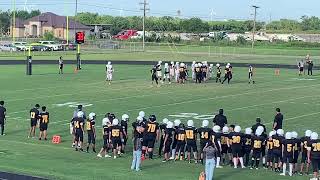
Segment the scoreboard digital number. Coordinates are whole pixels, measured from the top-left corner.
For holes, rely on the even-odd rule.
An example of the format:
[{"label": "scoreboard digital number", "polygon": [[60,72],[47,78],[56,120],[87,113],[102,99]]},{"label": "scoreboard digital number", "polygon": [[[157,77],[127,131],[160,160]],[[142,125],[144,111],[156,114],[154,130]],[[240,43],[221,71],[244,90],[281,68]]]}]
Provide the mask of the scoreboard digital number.
[{"label": "scoreboard digital number", "polygon": [[79,44],[83,44],[85,41],[85,33],[83,32],[77,32],[76,35],[75,40],[76,38],[76,43]]}]

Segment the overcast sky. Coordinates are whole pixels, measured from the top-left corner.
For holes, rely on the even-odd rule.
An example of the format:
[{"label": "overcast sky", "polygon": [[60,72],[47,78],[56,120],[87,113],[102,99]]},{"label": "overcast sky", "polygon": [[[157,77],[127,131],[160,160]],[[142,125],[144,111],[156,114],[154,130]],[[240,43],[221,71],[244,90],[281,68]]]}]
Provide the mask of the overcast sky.
[{"label": "overcast sky", "polygon": [[[320,0],[148,0],[150,10],[147,15],[158,16],[178,16],[180,10],[180,17],[185,18],[194,17],[200,17],[209,21],[211,17],[215,20],[234,19],[251,19],[253,11],[251,7],[253,5],[257,5],[261,7],[258,11],[257,19],[260,20],[266,21],[284,18],[295,19],[299,19],[302,15],[315,16],[320,16]],[[143,6],[138,4],[144,0],[78,0],[78,12],[95,12],[103,14],[128,16],[131,15],[141,15],[140,8]],[[47,11],[53,12],[62,15],[74,15],[75,9],[75,0],[27,0],[26,6],[24,5],[26,0],[16,0],[17,8],[20,9],[39,9],[44,12]],[[13,8],[11,4],[12,0],[0,0],[0,9],[5,10]]]}]

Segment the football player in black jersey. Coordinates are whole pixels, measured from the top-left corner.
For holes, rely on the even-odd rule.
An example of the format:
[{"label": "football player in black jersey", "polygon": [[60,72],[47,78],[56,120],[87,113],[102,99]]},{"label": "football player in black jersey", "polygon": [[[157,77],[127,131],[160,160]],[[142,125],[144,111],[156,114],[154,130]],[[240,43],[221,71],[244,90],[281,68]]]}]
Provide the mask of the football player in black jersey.
[{"label": "football player in black jersey", "polygon": [[[303,175],[304,173],[309,174],[309,170],[310,164],[307,160],[308,147],[308,143],[310,140],[310,139],[312,132],[311,130],[306,130],[305,135],[305,136],[301,138],[301,145],[302,153],[301,162],[300,173],[298,174]],[[306,165],[306,168],[304,172],[304,169],[304,165]]]},{"label": "football player in black jersey", "polygon": [[120,155],[121,147],[122,143],[124,142],[123,137],[123,131],[118,119],[113,119],[112,126],[110,127],[109,140],[112,144],[113,150],[113,158],[116,159],[118,154],[119,155]]},{"label": "football player in black jersey", "polygon": [[157,66],[152,66],[154,67],[150,70],[151,74],[152,84],[154,83],[154,80],[158,86],[158,83],[157,70]]},{"label": "football player in black jersey", "polygon": [[104,124],[103,122],[103,124],[102,135],[104,143],[104,144],[97,156],[100,157],[102,157],[102,153],[106,154],[105,155],[104,157],[108,158],[112,157],[109,155],[109,151],[112,147],[111,146],[111,142],[109,140],[109,136],[111,124],[110,120],[106,117],[103,119]]},{"label": "football player in black jersey", "polygon": [[200,128],[198,128],[198,130],[200,141],[200,158],[199,158],[201,163],[203,164],[203,160],[204,156],[203,150],[206,145],[210,140],[212,135],[212,129],[208,127],[209,125],[209,121],[207,120],[203,120],[202,125],[202,127]]},{"label": "football player in black jersey", "polygon": [[251,153],[252,147],[252,130],[251,128],[247,128],[246,127],[245,132],[243,139],[244,145],[243,144],[244,160],[244,165],[247,166],[249,165],[250,158],[249,158]]},{"label": "football player in black jersey", "polygon": [[165,117],[160,125],[160,133],[161,139],[160,137],[159,152],[159,157],[161,157],[163,150],[164,144],[165,134],[166,136],[165,132],[167,124],[169,120],[166,118]]},{"label": "football player in black jersey", "polygon": [[292,134],[291,132],[287,132],[285,135],[285,139],[282,141],[282,145],[283,163],[283,172],[279,175],[286,176],[287,164],[289,164],[289,176],[291,176],[293,175],[293,171],[294,153],[294,148],[295,142],[292,138]]},{"label": "football player in black jersey", "polygon": [[153,150],[155,143],[159,140],[160,134],[159,125],[156,121],[156,116],[154,115],[150,115],[149,120],[144,126],[143,128],[145,129],[143,136],[143,140],[142,155],[142,159],[145,159],[145,155],[147,151],[149,159],[153,159]]},{"label": "football player in black jersey", "polygon": [[221,131],[221,127],[217,125],[216,124],[213,128],[212,137],[212,141],[215,145],[216,148],[217,146],[217,154],[216,152],[217,159],[216,164],[216,168],[222,168],[222,166],[220,166],[221,158],[222,147],[221,146],[221,139],[222,133],[219,131]]},{"label": "football player in black jersey", "polygon": [[269,136],[266,142],[267,158],[267,168],[273,170],[273,140],[272,138],[275,134],[276,136],[276,131],[270,131],[269,134]]},{"label": "football player in black jersey", "polygon": [[240,160],[241,168],[245,168],[243,160],[243,154],[242,147],[243,141],[242,143],[243,138],[243,134],[241,132],[241,127],[239,126],[235,126],[234,131],[229,133],[229,137],[230,141],[228,142],[228,146],[231,147],[233,158],[233,162],[234,168],[237,168],[238,162]]},{"label": "football player in black jersey", "polygon": [[175,129],[173,127],[173,123],[169,121],[168,120],[164,134],[164,146],[162,150],[164,154],[164,158],[163,162],[165,162],[169,161],[170,157],[171,147],[172,141],[173,143],[173,138]]},{"label": "football player in black jersey", "polygon": [[41,111],[39,115],[40,117],[39,122],[40,120],[39,127],[40,131],[39,140],[41,140],[43,136],[44,140],[47,140],[47,132],[49,121],[49,112],[46,111],[46,107],[44,105],[42,108],[42,113]]},{"label": "football player in black jersey", "polygon": [[297,174],[298,170],[298,160],[301,150],[301,141],[298,137],[298,133],[294,131],[292,133],[292,138],[294,141],[294,152],[293,167],[293,174]]},{"label": "football player in black jersey", "polygon": [[183,160],[184,156],[184,152],[186,141],[186,134],[184,124],[181,123],[179,126],[179,128],[175,131],[175,135],[177,140],[176,151],[176,155],[175,160]]},{"label": "football player in black jersey", "polygon": [[123,133],[123,138],[124,142],[122,143],[121,152],[121,153],[125,153],[125,150],[128,138],[128,126],[129,116],[127,114],[123,114],[122,117],[122,119],[120,123],[122,127]]},{"label": "football player in black jersey", "polygon": [[96,137],[95,122],[96,114],[94,113],[90,113],[88,117],[88,119],[85,124],[85,128],[87,132],[88,137],[87,141],[88,139],[87,146],[87,153],[89,153],[89,148],[91,144],[92,148],[92,149],[94,153],[96,153],[95,146]]},{"label": "football player in black jersey", "polygon": [[276,135],[272,136],[273,142],[273,151],[274,165],[274,169],[276,172],[280,172],[280,168],[282,167],[282,142],[284,139],[283,134],[284,136],[284,131],[282,129],[278,129]]},{"label": "football player in black jersey", "polygon": [[198,158],[197,151],[198,153],[197,148],[197,130],[194,126],[194,124],[193,120],[188,120],[187,124],[187,128],[185,129],[186,137],[186,145],[187,157],[190,164],[191,162],[191,150],[193,153],[193,155],[195,163],[199,162],[197,160]]},{"label": "football player in black jersey", "polygon": [[318,180],[319,176],[318,176],[320,161],[320,140],[317,133],[315,132],[314,131],[311,135],[310,140],[307,145],[308,147],[308,162],[312,164],[313,168],[314,177],[310,180]]},{"label": "football player in black jersey", "polygon": [[72,123],[75,136],[75,150],[78,151],[78,150],[83,151],[82,146],[83,142],[84,126],[84,117],[83,119],[84,113],[82,111],[78,111],[80,112],[77,112],[77,117],[73,118],[71,122]]},{"label": "football player in black jersey", "polygon": [[39,104],[36,104],[34,108],[31,109],[29,113],[30,115],[30,120],[31,124],[28,138],[32,137],[33,139],[35,136],[35,131],[38,121],[40,117],[39,114],[39,110],[37,110],[41,107],[40,106]]},{"label": "football player in black jersey", "polygon": [[265,139],[262,135],[263,131],[264,133],[264,128],[261,126],[259,126],[256,130],[255,134],[252,138],[252,158],[251,167],[250,169],[256,168],[257,170],[259,167],[260,160],[262,153],[262,144],[264,143]]}]

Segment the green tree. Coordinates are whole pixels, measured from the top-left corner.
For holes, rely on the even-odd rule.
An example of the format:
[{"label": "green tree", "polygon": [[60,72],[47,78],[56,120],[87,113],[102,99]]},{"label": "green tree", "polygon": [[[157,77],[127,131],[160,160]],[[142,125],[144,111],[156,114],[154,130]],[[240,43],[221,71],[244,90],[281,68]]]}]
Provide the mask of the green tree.
[{"label": "green tree", "polygon": [[55,39],[53,32],[45,32],[43,36],[43,39],[49,41],[51,41]]}]

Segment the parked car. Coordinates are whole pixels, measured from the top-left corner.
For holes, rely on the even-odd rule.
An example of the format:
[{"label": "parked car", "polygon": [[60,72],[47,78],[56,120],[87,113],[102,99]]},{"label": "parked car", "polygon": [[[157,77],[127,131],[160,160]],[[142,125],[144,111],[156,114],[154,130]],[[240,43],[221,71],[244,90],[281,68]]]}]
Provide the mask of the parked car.
[{"label": "parked car", "polygon": [[63,50],[63,48],[61,44],[58,44],[53,41],[39,41],[38,43],[51,48],[54,52],[55,51]]},{"label": "parked car", "polygon": [[49,51],[53,50],[49,47],[38,43],[32,43],[31,45],[30,43],[31,51]]},{"label": "parked car", "polygon": [[77,48],[77,44],[72,42],[67,43],[65,40],[63,41],[61,41],[62,47],[64,51],[72,50],[76,50]]},{"label": "parked car", "polygon": [[11,44],[2,44],[4,45],[0,45],[0,51],[11,51],[9,52],[17,51],[17,48]]},{"label": "parked car", "polygon": [[27,43],[25,42],[15,42],[11,44],[17,48],[17,51],[23,51],[27,50],[27,46],[26,48]]}]

